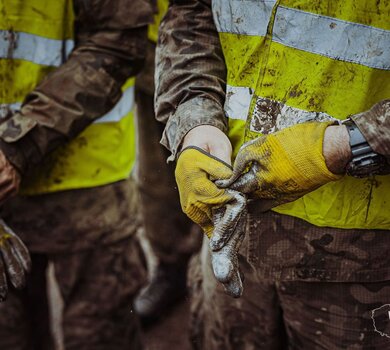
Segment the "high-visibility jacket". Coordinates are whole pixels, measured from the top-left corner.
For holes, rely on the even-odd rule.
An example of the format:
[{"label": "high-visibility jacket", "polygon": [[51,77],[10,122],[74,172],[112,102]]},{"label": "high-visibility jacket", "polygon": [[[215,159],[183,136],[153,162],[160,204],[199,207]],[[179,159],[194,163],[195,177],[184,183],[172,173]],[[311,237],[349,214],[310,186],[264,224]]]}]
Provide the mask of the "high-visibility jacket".
[{"label": "high-visibility jacket", "polygon": [[[227,81],[225,111],[229,119],[229,136],[233,145],[235,154],[243,143],[262,134],[271,133],[294,124],[311,120],[345,119],[350,115],[367,110],[376,103],[390,96],[390,1],[352,0],[317,1],[301,0],[260,0],[256,1],[212,0],[213,17],[219,34],[227,67]],[[390,229],[390,176],[378,176],[362,179],[346,176],[340,181],[330,183],[294,202],[274,208],[277,212],[301,218],[315,225],[345,228],[363,228]]]},{"label": "high-visibility jacket", "polygon": [[[74,46],[73,35],[74,17],[72,1],[68,0],[2,0],[2,5],[5,15],[0,16],[0,70],[6,72],[0,93],[1,107],[15,110],[19,109],[24,98],[41,80],[44,76],[62,64]],[[43,164],[32,177],[26,178],[23,187],[23,194],[34,194],[98,186],[114,182],[129,177],[135,158],[135,138],[133,120],[134,93],[133,88],[134,82],[131,78],[123,87],[123,96],[114,108],[107,114],[97,120],[83,131],[79,136],[49,156],[50,161]],[[14,42],[8,39],[14,37]]]},{"label": "high-visibility jacket", "polygon": [[152,42],[156,43],[158,38],[158,31],[160,23],[163,17],[167,11],[168,9],[169,4],[169,0],[157,0],[157,12],[154,16],[154,20],[153,24],[149,25],[148,30],[148,37]]}]

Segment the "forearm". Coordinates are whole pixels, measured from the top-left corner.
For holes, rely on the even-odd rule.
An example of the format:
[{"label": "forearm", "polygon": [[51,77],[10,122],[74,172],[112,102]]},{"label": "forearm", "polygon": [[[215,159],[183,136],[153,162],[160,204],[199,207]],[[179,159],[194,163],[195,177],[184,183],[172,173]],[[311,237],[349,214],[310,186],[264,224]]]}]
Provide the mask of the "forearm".
[{"label": "forearm", "polygon": [[[30,93],[26,97],[21,110],[0,125],[0,148],[5,154],[7,158],[20,172],[24,173],[41,161],[43,157],[56,148],[72,139],[96,119],[109,112],[121,97],[121,87],[127,78],[135,74],[141,68],[145,55],[146,25],[150,17],[149,8],[143,0],[136,1],[118,0],[110,3],[102,0],[74,1],[76,18],[75,25],[75,47],[67,61],[49,75]],[[144,9],[137,9],[139,16],[127,20],[123,15],[107,14],[107,8],[125,7],[123,3],[138,3]]]},{"label": "forearm", "polygon": [[192,129],[200,125],[212,125],[223,131],[227,131],[227,121],[224,115],[223,108],[225,96],[225,85],[226,69],[218,36],[213,20],[210,1],[190,0],[183,4],[178,1],[171,5],[160,27],[159,40],[156,56],[156,76],[157,80],[156,93],[156,117],[167,125],[161,142],[172,152],[174,158],[177,153],[185,135]]},{"label": "forearm", "polygon": [[[387,174],[390,169],[390,100],[386,100],[377,104],[369,110],[351,117],[373,150],[386,158],[389,165],[388,169],[383,169]],[[329,126],[326,131],[324,137],[323,152],[326,164],[329,170],[336,174],[340,174],[345,173],[347,165],[351,159],[352,156],[349,141],[349,135],[345,126]]]},{"label": "forearm", "polygon": [[352,117],[353,120],[368,142],[374,151],[386,157],[390,166],[390,99],[384,100],[377,104],[371,109],[369,111],[358,114]]}]

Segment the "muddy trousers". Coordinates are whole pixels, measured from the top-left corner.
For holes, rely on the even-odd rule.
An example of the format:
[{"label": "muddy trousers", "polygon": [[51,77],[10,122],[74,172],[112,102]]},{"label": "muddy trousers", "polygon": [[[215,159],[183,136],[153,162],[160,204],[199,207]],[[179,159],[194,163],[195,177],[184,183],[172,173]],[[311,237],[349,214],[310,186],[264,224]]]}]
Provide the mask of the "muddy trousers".
[{"label": "muddy trousers", "polygon": [[160,262],[170,264],[186,263],[193,252],[199,249],[201,241],[201,235],[199,230],[187,217],[182,211],[174,175],[174,163],[167,164],[168,152],[159,142],[164,128],[163,124],[156,121],[153,108],[153,96],[138,89],[136,93],[137,111],[137,130],[138,140],[137,181],[140,199],[140,209],[143,219],[143,224],[146,237],[150,243],[154,254]]},{"label": "muddy trousers", "polygon": [[[192,342],[197,349],[217,350],[278,350],[291,349],[298,350],[385,349],[390,348],[390,339],[375,330],[371,312],[390,301],[390,282],[358,283],[277,282],[260,280],[246,270],[245,293],[241,299],[236,300],[226,296],[219,286],[214,289],[208,297],[201,322],[203,335],[195,332],[192,336]],[[378,331],[383,331],[390,336],[389,317],[384,318],[378,313]]]},{"label": "muddy trousers", "polygon": [[[20,291],[11,290],[8,300],[0,305],[0,350],[46,350],[51,348],[48,313],[46,269],[49,262],[53,265],[55,278],[64,304],[62,322],[65,350],[114,350],[143,349],[139,343],[138,322],[131,309],[133,298],[147,278],[142,253],[135,235],[137,202],[134,182],[130,179],[99,187],[68,191],[29,197],[19,196],[9,201],[0,214],[4,219],[24,241],[32,255],[33,265],[26,290]],[[54,300],[54,308],[58,308],[58,301]]]},{"label": "muddy trousers", "polygon": [[299,219],[275,213],[259,214],[249,212],[246,236],[240,251],[240,267],[245,276],[243,296],[237,300],[226,295],[221,285],[217,284],[211,269],[207,242],[205,240],[199,260],[192,269],[192,343],[197,349],[218,350],[263,350],[286,349],[302,350],[383,349],[390,348],[390,280],[389,276],[390,258],[388,252],[390,241],[390,230],[347,230],[317,227]]},{"label": "muddy trousers", "polygon": [[[131,309],[132,300],[139,288],[144,275],[140,265],[139,245],[134,238],[128,238],[123,241],[93,250],[70,254],[51,255],[33,254],[33,270],[28,282],[28,287],[22,291],[16,291],[12,290],[6,302],[0,304],[0,350],[42,350],[53,349],[53,341],[51,337],[49,315],[46,273],[46,268],[49,261],[53,263],[55,275],[63,303],[62,329],[65,349],[84,350],[109,350],[142,349],[138,329],[138,321]],[[59,307],[59,300],[54,300],[54,307]]]}]

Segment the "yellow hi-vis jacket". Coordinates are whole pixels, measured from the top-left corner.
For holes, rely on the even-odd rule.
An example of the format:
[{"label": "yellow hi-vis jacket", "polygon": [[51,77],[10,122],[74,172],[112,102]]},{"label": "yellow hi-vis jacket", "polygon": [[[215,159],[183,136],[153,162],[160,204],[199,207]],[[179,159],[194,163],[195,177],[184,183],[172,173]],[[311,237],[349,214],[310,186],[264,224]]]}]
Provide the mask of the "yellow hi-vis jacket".
[{"label": "yellow hi-vis jacket", "polygon": [[168,9],[169,4],[169,0],[157,0],[157,12],[154,16],[154,20],[153,24],[149,25],[148,30],[148,37],[152,42],[156,43],[158,38],[158,31],[160,23],[162,19],[166,13]]},{"label": "yellow hi-vis jacket", "polygon": [[[219,33],[227,68],[227,81],[225,111],[229,119],[229,136],[236,154],[243,143],[262,134],[267,134],[295,124],[311,120],[345,119],[350,115],[367,110],[376,103],[390,96],[390,1],[352,0],[318,1],[300,0],[265,0],[253,1],[213,0],[212,5],[214,20]],[[303,219],[315,225],[343,228],[390,229],[390,176],[378,176],[362,179],[346,176],[342,180],[328,184],[294,202],[277,207],[275,211]]]},{"label": "yellow hi-vis jacket", "polygon": [[[3,0],[2,6],[6,15],[0,16],[0,70],[6,73],[6,80],[1,83],[8,88],[1,88],[0,105],[15,111],[19,108],[26,94],[38,84],[44,76],[63,63],[73,47],[73,32],[74,18],[72,0],[43,1],[39,0]],[[93,187],[118,181],[129,177],[135,158],[135,138],[133,120],[133,109],[134,101],[133,80],[131,79],[123,87],[123,96],[114,108],[107,114],[88,127],[77,137],[68,144],[58,149],[50,157],[51,161],[42,165],[34,176],[27,178],[21,191],[25,194],[35,194],[74,189]],[[7,33],[16,36],[16,43],[11,57],[6,56],[11,42],[7,39]]]}]

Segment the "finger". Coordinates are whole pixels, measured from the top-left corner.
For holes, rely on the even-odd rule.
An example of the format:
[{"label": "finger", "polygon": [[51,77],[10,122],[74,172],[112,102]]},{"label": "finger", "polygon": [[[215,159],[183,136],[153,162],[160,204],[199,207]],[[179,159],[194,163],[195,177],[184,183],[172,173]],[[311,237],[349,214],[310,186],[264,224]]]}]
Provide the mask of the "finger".
[{"label": "finger", "polygon": [[257,163],[252,163],[251,167],[250,167],[249,171],[243,174],[234,182],[229,186],[229,188],[243,193],[248,194],[252,193],[259,189],[259,185],[258,180],[260,170],[261,172],[260,165]]},{"label": "finger", "polygon": [[228,282],[224,284],[223,285],[226,293],[231,296],[235,298],[240,298],[243,292],[243,285],[245,278],[245,276],[240,267],[238,262],[238,272],[237,270],[233,273],[231,281]]},{"label": "finger", "polygon": [[236,175],[235,170],[232,177],[228,179],[217,180],[215,183],[219,188],[229,188],[247,194],[253,192],[258,189],[258,184],[257,180],[258,174],[261,170],[259,163],[253,162],[250,167],[248,171],[244,173],[240,173]]},{"label": "finger", "polygon": [[[223,206],[225,207],[213,211],[213,216],[214,230],[210,242],[210,246],[213,251],[221,249],[226,243],[232,235],[236,230],[241,218],[246,215],[246,197],[239,192],[226,189],[227,193],[232,196],[233,200]],[[245,224],[243,221],[241,224]]]},{"label": "finger", "polygon": [[244,230],[238,230],[233,235],[227,244],[219,251],[212,251],[211,256],[211,260],[214,274],[217,280],[223,284],[226,292],[229,295],[236,298],[241,296],[243,291],[243,286],[238,261],[238,251],[244,237]]},{"label": "finger", "polygon": [[7,296],[8,290],[7,282],[4,264],[3,260],[0,253],[0,302],[1,302],[5,301]]},{"label": "finger", "polygon": [[233,235],[227,244],[221,249],[217,251],[212,251],[211,255],[212,259],[212,263],[214,274],[219,282],[226,283],[231,280],[233,272],[238,270],[238,261],[237,256],[239,248],[244,237],[244,231],[236,231]]},{"label": "finger", "polygon": [[230,281],[226,283],[223,284],[226,293],[231,296],[235,298],[240,298],[243,292],[243,287],[242,278],[239,271],[234,271],[234,272]]},{"label": "finger", "polygon": [[12,248],[8,241],[4,241],[1,251],[2,253],[5,266],[8,277],[11,283],[16,289],[20,289],[24,287],[26,283],[26,279],[25,272],[21,264],[13,253]]},{"label": "finger", "polygon": [[25,271],[28,272],[31,270],[31,258],[29,252],[27,248],[21,239],[15,235],[15,236],[10,237],[8,241],[11,245],[12,246],[12,250],[22,266]]}]

